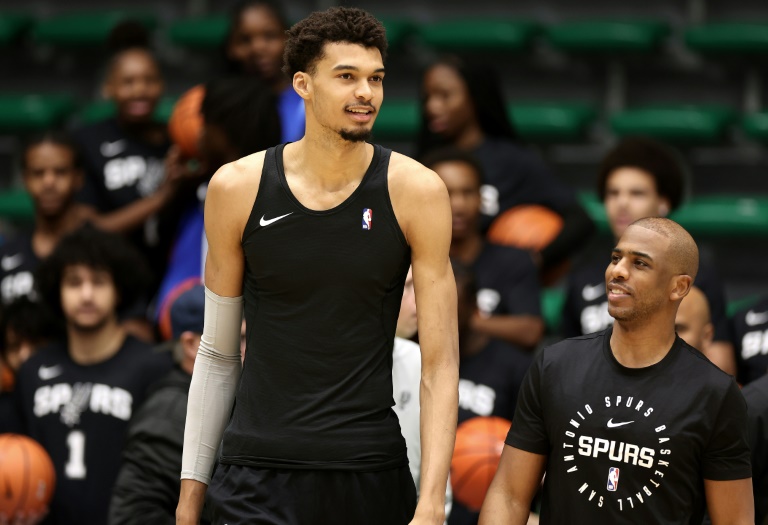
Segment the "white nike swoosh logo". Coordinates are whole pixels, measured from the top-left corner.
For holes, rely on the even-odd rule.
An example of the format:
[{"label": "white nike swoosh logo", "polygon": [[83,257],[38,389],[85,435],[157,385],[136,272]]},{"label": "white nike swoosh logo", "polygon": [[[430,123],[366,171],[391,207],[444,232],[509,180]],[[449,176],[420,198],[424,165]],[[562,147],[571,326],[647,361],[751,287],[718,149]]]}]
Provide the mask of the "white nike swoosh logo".
[{"label": "white nike swoosh logo", "polygon": [[612,423],[612,418],[608,421],[607,426],[609,428],[613,428],[622,426],[633,423],[634,421],[622,422]]},{"label": "white nike swoosh logo", "polygon": [[759,313],[750,310],[747,314],[745,319],[747,326],[754,326],[762,324],[768,322],[768,311]]},{"label": "white nike swoosh logo", "polygon": [[105,142],[101,144],[100,149],[101,154],[106,157],[112,157],[117,155],[124,151],[126,144],[126,139],[120,139],[113,142]]},{"label": "white nike swoosh logo", "polygon": [[266,220],[264,215],[260,220],[260,226],[264,227],[269,225],[292,214],[294,212],[290,212],[290,213],[274,218],[267,220]]},{"label": "white nike swoosh logo", "polygon": [[23,261],[24,257],[22,253],[20,253],[10,256],[4,256],[0,261],[0,267],[5,271],[11,271],[15,269],[21,265]]},{"label": "white nike swoosh logo", "polygon": [[592,286],[587,285],[583,288],[582,292],[582,296],[585,301],[592,301],[606,294],[606,287],[604,283]]},{"label": "white nike swoosh logo", "polygon": [[52,379],[58,376],[62,373],[61,365],[55,365],[49,367],[41,366],[38,372],[39,378],[44,381]]}]

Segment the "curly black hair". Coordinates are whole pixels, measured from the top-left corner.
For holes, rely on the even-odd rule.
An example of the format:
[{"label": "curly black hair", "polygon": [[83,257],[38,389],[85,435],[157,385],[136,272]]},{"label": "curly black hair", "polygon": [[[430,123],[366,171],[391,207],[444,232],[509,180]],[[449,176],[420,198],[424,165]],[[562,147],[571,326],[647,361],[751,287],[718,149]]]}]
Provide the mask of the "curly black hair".
[{"label": "curly black hair", "polygon": [[10,330],[17,339],[30,343],[35,346],[60,335],[53,320],[48,317],[48,311],[39,303],[23,295],[7,305],[0,314],[0,354],[4,359],[8,350],[8,335]]},{"label": "curly black hair", "polygon": [[48,130],[32,136],[24,143],[20,159],[22,172],[27,169],[27,155],[31,149],[43,144],[51,144],[65,148],[71,151],[73,159],[73,168],[78,169],[83,169],[83,157],[81,148],[71,135],[64,131],[56,130]]},{"label": "curly black hair", "polygon": [[376,18],[360,8],[334,7],[323,11],[313,13],[289,29],[284,56],[283,72],[292,77],[298,71],[313,73],[317,62],[323,58],[325,43],[345,43],[358,44],[368,48],[377,48],[381,54],[383,62],[386,58],[387,44],[385,28]]},{"label": "curly black hair", "polygon": [[77,265],[83,265],[92,269],[106,271],[111,275],[119,296],[118,314],[135,305],[138,300],[145,297],[151,277],[146,261],[138,251],[125,239],[119,235],[102,231],[90,225],[85,225],[61,239],[52,254],[42,262],[35,275],[35,281],[39,297],[55,317],[62,318],[60,289],[65,268]]},{"label": "curly black hair", "polygon": [[686,170],[679,154],[664,144],[650,138],[637,136],[624,138],[604,158],[598,171],[597,190],[601,201],[605,201],[606,193],[606,186],[609,175],[616,170],[623,167],[633,167],[645,171],[655,179],[656,188],[659,195],[668,199],[672,211],[678,208],[684,199],[686,184]]}]

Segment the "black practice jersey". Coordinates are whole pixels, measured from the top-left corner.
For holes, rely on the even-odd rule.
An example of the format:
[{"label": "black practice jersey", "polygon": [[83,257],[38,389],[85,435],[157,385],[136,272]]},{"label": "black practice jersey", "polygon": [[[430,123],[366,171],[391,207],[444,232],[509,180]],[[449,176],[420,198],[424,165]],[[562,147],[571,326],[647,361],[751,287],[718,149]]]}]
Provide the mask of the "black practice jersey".
[{"label": "black practice jersey", "polygon": [[768,517],[768,376],[763,376],[743,388],[742,392],[746,401],[748,409],[749,431],[750,446],[752,455],[752,469],[755,506],[755,516],[757,524],[763,524]]},{"label": "black practice jersey", "polygon": [[606,523],[701,524],[705,507],[703,479],[720,481],[750,478],[751,474],[745,401],[735,381],[678,337],[667,355],[659,362],[649,367],[634,369],[624,367],[616,360],[610,347],[611,328],[602,332],[567,340],[544,349],[535,359],[521,388],[515,418],[506,442],[510,445],[529,452],[548,456],[541,517],[542,524]]},{"label": "black practice jersey", "polygon": [[486,243],[472,267],[478,289],[477,296],[478,309],[482,315],[540,315],[540,294],[537,271],[529,253],[517,248]]},{"label": "black practice jersey", "polygon": [[472,151],[483,167],[483,184],[481,188],[481,225],[484,231],[488,228],[497,215],[515,206],[522,204],[540,204],[562,215],[565,211],[577,203],[574,192],[554,176],[545,163],[532,152],[523,148],[511,140],[500,138],[487,138]]},{"label": "black practice jersey", "polygon": [[734,344],[736,349],[739,380],[745,384],[764,376],[768,371],[768,297],[764,297],[755,304],[736,313],[732,320],[732,329]]},{"label": "black practice jersey", "polygon": [[496,416],[512,420],[517,402],[519,388],[532,360],[531,354],[498,340],[492,340],[479,352],[470,356],[462,356],[460,360],[459,377],[459,410],[458,419],[459,423],[476,416]]},{"label": "black practice jersey", "polygon": [[[588,265],[574,272],[569,279],[561,323],[561,332],[564,337],[573,337],[601,331],[613,324],[613,318],[609,315],[606,291],[605,272],[609,264],[609,259],[606,255],[605,260],[599,259],[594,260]],[[730,329],[726,313],[726,306],[723,285],[713,267],[702,260],[694,285],[701,289],[708,301],[713,325],[715,330],[714,339],[718,341],[730,341]],[[608,249],[605,254],[611,254]]]},{"label": "black practice jersey", "polygon": [[390,151],[375,145],[373,159],[356,190],[342,203],[327,211],[308,210],[295,198],[287,184],[282,163],[283,145],[268,150],[255,203],[243,234],[242,242],[245,258],[244,295],[247,349],[232,420],[224,433],[222,462],[266,467],[368,470],[402,466],[407,463],[405,444],[393,409],[392,350],[405,277],[410,263],[410,251],[392,209],[387,186]]},{"label": "black practice jersey", "polygon": [[129,420],[143,400],[148,387],[171,369],[171,361],[169,353],[156,353],[147,345],[129,336],[115,355],[106,361],[86,366],[75,363],[69,356],[65,345],[57,344],[41,349],[21,366],[14,395],[25,433],[42,444],[52,458],[56,473],[56,487],[46,524],[102,525],[106,523],[111,491],[121,463],[121,455]]},{"label": "black practice jersey", "polygon": [[0,245],[0,296],[3,304],[8,304],[21,296],[34,297],[34,273],[41,262],[32,249],[32,239],[31,235],[22,235],[10,240],[4,244]]}]

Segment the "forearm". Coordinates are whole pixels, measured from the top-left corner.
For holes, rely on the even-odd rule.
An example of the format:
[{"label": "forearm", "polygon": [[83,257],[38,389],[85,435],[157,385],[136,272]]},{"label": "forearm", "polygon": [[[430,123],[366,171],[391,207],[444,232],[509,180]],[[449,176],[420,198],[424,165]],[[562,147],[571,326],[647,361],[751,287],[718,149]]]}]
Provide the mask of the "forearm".
[{"label": "forearm", "polygon": [[421,414],[420,418],[421,446],[421,467],[419,507],[428,513],[444,512],[446,487],[455,438],[457,419],[458,393],[458,368],[449,361],[434,370],[422,370],[420,393]]},{"label": "forearm", "polygon": [[508,498],[504,491],[500,490],[495,490],[492,484],[485,498],[479,520],[479,525],[525,525],[528,521],[530,513],[530,506],[518,501]]},{"label": "forearm", "polygon": [[150,217],[161,210],[164,205],[169,201],[171,195],[170,190],[163,186],[155,193],[147,197],[138,200],[119,209],[112,212],[97,215],[93,217],[92,222],[100,229],[111,232],[120,233],[124,233],[129,232],[139,227]]},{"label": "forearm", "polygon": [[595,229],[594,223],[584,209],[578,203],[574,203],[571,207],[565,210],[562,215],[563,223],[562,229],[555,239],[540,252],[541,258],[541,265],[546,268],[563,260],[572,255],[582,247],[587,239],[591,236]]},{"label": "forearm", "polygon": [[493,315],[486,317],[477,315],[472,318],[472,328],[481,333],[526,348],[532,349],[539,343],[544,331],[544,324],[541,317],[532,315]]}]

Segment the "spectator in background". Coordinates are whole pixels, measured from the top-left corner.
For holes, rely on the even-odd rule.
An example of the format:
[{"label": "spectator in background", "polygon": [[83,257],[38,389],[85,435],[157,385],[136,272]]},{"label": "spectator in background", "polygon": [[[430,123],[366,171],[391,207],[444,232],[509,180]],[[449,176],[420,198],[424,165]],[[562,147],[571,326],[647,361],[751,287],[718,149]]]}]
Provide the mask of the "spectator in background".
[{"label": "spectator in background", "polygon": [[768,521],[768,376],[764,375],[742,388],[742,392],[747,404],[749,431],[748,435],[752,461],[752,472],[753,492],[755,503],[755,523],[759,525],[766,525]]},{"label": "spectator in background", "polygon": [[166,338],[170,337],[169,312],[168,306],[177,295],[192,286],[201,282],[203,265],[207,251],[203,220],[203,208],[208,181],[213,174],[220,166],[277,144],[280,139],[280,122],[275,103],[275,96],[262,83],[255,79],[231,77],[213,81],[207,84],[201,110],[204,121],[203,132],[200,141],[200,153],[209,171],[197,191],[197,199],[182,213],[173,243],[169,262],[159,290],[157,314],[162,335]]},{"label": "spectator in background", "polygon": [[278,97],[276,101],[281,123],[281,138],[279,142],[294,142],[304,136],[305,126],[304,101],[293,88],[290,78],[282,70],[287,31],[290,26],[280,6],[271,0],[243,0],[233,10],[230,22],[230,31],[227,37],[225,51],[231,72],[256,77],[266,83]]},{"label": "spectator in background", "polygon": [[536,155],[525,149],[516,141],[512,125],[508,117],[499,79],[494,70],[472,63],[466,63],[456,57],[448,57],[432,65],[425,73],[422,86],[422,127],[419,138],[418,153],[422,155],[436,147],[449,145],[473,153],[483,168],[481,217],[480,226],[484,233],[500,213],[521,204],[539,204],[551,209],[563,218],[563,228],[555,239],[539,253],[534,254],[539,267],[547,269],[564,260],[581,248],[594,229],[593,223],[576,199],[574,192],[554,177],[549,169]]},{"label": "spectator in background", "polygon": [[[472,328],[472,319],[476,315],[477,305],[474,299],[476,295],[476,282],[471,270],[454,260],[452,264],[457,283],[460,363],[459,370],[459,407],[458,420],[459,424],[471,418],[479,416],[498,416],[511,421],[513,418],[519,389],[532,361],[531,355],[502,341],[494,339]],[[479,514],[456,502],[452,513],[448,520],[448,525],[469,525],[477,523]]]},{"label": "spectator in background", "polygon": [[477,308],[472,310],[471,323],[472,330],[487,336],[499,339],[530,351],[539,343],[544,331],[544,325],[540,310],[540,292],[536,277],[536,269],[528,252],[517,248],[492,244],[486,241],[481,232],[481,192],[482,168],[470,153],[454,148],[445,148],[440,150],[435,150],[422,159],[423,164],[437,173],[446,185],[450,199],[452,218],[452,233],[450,256],[471,268],[477,280]]},{"label": "spectator in background", "polygon": [[164,379],[158,382],[131,421],[123,454],[123,462],[113,490],[108,523],[114,525],[173,524],[179,495],[182,452],[188,393],[195,359],[203,330],[205,297],[203,285],[196,285],[183,293],[172,303],[170,311],[174,342],[174,356],[177,364]]},{"label": "spectator in background", "polygon": [[41,265],[36,276],[41,299],[56,317],[65,320],[66,338],[39,350],[20,367],[14,394],[18,412],[25,433],[40,443],[52,458],[56,475],[56,487],[45,524],[101,525],[106,522],[111,490],[120,466],[120,447],[115,445],[123,442],[129,419],[142,402],[150,385],[169,371],[171,364],[169,355],[154,353],[150,347],[129,335],[118,321],[118,312],[141,294],[147,279],[145,265],[137,252],[122,237],[85,226],[62,239],[54,251]]},{"label": "spectator in background", "polygon": [[[636,220],[647,217],[665,217],[680,206],[683,201],[686,177],[683,165],[675,152],[664,145],[648,138],[635,137],[624,139],[605,156],[599,170],[597,185],[597,192],[605,207],[607,218],[614,238],[618,240],[629,224]],[[561,324],[564,337],[573,337],[600,331],[613,324],[613,318],[609,315],[604,274],[610,260],[605,256],[590,260],[570,276]],[[725,311],[725,302],[723,286],[714,269],[706,260],[701,260],[695,284],[706,295],[715,331],[713,342],[699,350],[726,373],[735,375],[736,369],[733,346],[730,342],[730,332]],[[611,253],[608,247],[604,253]]]},{"label": "spectator in background", "polygon": [[691,346],[698,350],[707,349],[713,340],[714,328],[711,322],[711,316],[707,299],[703,292],[697,287],[693,286],[686,297],[682,300],[675,318],[675,330],[678,336]]},{"label": "spectator in background", "polygon": [[20,297],[5,307],[0,315],[0,434],[8,432],[21,432],[21,428],[14,406],[12,393],[15,386],[15,375],[23,363],[30,358],[39,346],[45,344],[57,334],[55,329],[56,323],[48,317],[47,312],[39,303],[31,301],[28,297]]},{"label": "spectator in background", "polygon": [[733,339],[737,351],[737,355],[740,383],[746,384],[763,377],[768,373],[768,297],[763,297],[750,306],[735,313],[732,319]]},{"label": "spectator in background", "polygon": [[172,201],[176,188],[175,182],[165,176],[165,162],[171,146],[165,125],[154,120],[154,112],[163,91],[163,81],[159,65],[148,47],[148,37],[143,26],[134,22],[127,22],[116,27],[111,36],[114,55],[108,65],[102,92],[105,98],[114,102],[116,110],[115,116],[76,130],[75,137],[84,152],[85,183],[78,199],[92,206],[101,214],[109,214],[108,224],[99,225],[104,229],[125,234],[148,257],[154,280],[163,274],[169,240],[160,234],[171,228],[159,224],[156,214]]}]

